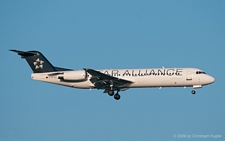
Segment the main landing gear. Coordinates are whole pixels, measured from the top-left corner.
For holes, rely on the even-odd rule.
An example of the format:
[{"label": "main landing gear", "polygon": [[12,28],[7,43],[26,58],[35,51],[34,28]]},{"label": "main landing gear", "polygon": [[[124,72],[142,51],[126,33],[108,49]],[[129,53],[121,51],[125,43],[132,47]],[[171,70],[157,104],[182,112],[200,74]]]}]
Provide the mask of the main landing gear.
[{"label": "main landing gear", "polygon": [[113,96],[114,94],[114,99],[117,100],[121,99],[120,98],[120,96],[118,92],[120,91],[118,89],[116,94],[115,95],[113,90],[108,90],[108,94],[109,96]]},{"label": "main landing gear", "polygon": [[117,92],[114,96],[114,99],[119,100],[120,98],[120,96]]},{"label": "main landing gear", "polygon": [[112,90],[108,90],[108,94],[109,96],[113,96],[114,95],[114,91]]}]

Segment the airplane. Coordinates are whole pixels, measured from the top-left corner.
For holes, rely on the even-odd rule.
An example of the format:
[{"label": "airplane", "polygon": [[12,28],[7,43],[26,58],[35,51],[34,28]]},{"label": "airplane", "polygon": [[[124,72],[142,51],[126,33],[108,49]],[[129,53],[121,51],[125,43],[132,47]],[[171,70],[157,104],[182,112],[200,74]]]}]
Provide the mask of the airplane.
[{"label": "airplane", "polygon": [[96,70],[88,68],[83,68],[83,70],[75,70],[53,66],[45,57],[41,52],[37,51],[31,51],[9,50],[16,53],[26,60],[29,65],[33,71],[31,75],[32,79],[55,84],[66,86],[74,88],[89,89],[97,89],[104,90],[104,93],[108,93],[109,96],[113,96],[116,100],[120,99],[119,91],[124,91],[130,88],[155,88],[157,87],[161,89],[163,87],[191,87],[193,88],[191,92],[193,94],[197,93],[194,89],[213,83],[215,80],[213,77],[205,73],[204,71],[197,68],[158,68],[136,69],[112,69]]}]

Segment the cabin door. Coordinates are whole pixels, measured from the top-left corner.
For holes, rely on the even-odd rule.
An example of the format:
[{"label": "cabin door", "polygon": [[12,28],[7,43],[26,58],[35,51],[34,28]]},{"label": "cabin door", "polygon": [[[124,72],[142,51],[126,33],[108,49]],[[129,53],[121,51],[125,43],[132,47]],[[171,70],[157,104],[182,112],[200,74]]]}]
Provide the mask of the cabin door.
[{"label": "cabin door", "polygon": [[188,81],[192,81],[192,72],[190,71],[187,72],[186,80]]}]

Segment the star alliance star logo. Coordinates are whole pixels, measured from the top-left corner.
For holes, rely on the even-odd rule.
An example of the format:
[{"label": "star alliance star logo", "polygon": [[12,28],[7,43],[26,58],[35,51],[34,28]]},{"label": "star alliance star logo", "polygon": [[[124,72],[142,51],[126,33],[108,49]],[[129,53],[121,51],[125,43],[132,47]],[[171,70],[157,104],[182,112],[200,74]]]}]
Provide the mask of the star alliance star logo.
[{"label": "star alliance star logo", "polygon": [[42,70],[44,62],[45,61],[43,61],[38,58],[34,63],[33,61],[33,63],[35,67],[35,69],[37,69],[41,68]]}]

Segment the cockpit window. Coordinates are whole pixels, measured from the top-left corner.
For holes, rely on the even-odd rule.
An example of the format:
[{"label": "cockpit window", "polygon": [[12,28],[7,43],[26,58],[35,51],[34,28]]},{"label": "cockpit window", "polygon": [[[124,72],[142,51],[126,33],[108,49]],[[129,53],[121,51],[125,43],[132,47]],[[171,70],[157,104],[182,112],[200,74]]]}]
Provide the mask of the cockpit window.
[{"label": "cockpit window", "polygon": [[205,72],[201,71],[196,71],[196,74],[207,74]]}]

